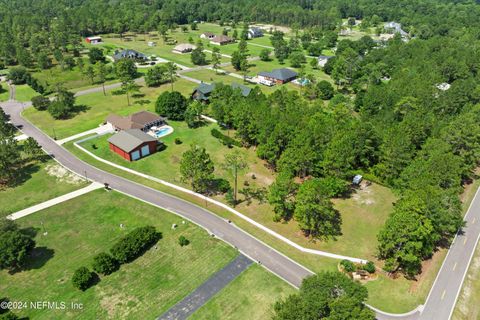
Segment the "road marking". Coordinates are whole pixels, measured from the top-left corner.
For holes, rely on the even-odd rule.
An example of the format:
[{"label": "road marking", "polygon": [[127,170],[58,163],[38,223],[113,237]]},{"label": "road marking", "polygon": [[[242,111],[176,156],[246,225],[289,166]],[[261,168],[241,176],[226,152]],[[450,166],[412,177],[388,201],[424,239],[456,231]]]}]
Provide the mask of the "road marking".
[{"label": "road marking", "polygon": [[446,292],[446,290],[444,290],[441,297],[441,300],[443,300],[445,296]]},{"label": "road marking", "polygon": [[463,244],[465,245],[467,241],[468,238],[466,236]]},{"label": "road marking", "polygon": [[455,263],[452,270],[455,271],[455,270],[457,266],[457,262],[455,262]]}]

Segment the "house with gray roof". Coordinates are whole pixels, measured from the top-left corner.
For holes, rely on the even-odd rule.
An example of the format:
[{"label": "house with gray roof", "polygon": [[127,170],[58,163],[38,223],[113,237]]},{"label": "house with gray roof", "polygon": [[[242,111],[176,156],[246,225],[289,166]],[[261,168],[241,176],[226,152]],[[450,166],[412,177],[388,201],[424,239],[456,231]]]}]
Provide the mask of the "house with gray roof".
[{"label": "house with gray roof", "polygon": [[384,24],[384,29],[388,32],[401,34],[400,35],[403,37],[407,37],[408,35],[408,33],[402,29],[402,25],[399,23],[395,22],[391,21],[393,22],[388,22]]},{"label": "house with gray roof", "polygon": [[[206,83],[201,83],[200,85],[195,88],[192,94],[192,99],[204,102],[208,102],[209,100],[210,95],[215,88],[215,83],[210,84]],[[251,90],[252,89],[244,85],[233,82],[230,86],[235,90],[240,90],[242,96],[246,97],[250,94]]]},{"label": "house with gray roof", "polygon": [[258,37],[262,37],[263,35],[263,30],[257,27],[250,27],[247,32],[247,38],[250,39],[256,38]]},{"label": "house with gray roof", "polygon": [[133,161],[138,160],[151,154],[155,153],[159,144],[157,139],[145,133],[139,129],[127,129],[119,132],[115,134],[108,139],[109,145],[110,150],[118,154],[128,161]]},{"label": "house with gray roof", "polygon": [[320,67],[324,67],[328,61],[329,60],[335,56],[331,56],[321,55],[318,58],[318,64]]},{"label": "house with gray roof", "polygon": [[287,83],[293,80],[297,77],[297,73],[294,71],[290,69],[286,68],[281,68],[279,69],[275,69],[270,72],[261,72],[258,74],[258,78],[260,83],[273,82],[273,83],[282,84]]},{"label": "house with gray roof", "polygon": [[130,49],[125,49],[127,50],[117,51],[115,52],[113,56],[114,61],[117,61],[123,59],[141,60],[147,60],[147,56],[144,54],[134,50]]}]

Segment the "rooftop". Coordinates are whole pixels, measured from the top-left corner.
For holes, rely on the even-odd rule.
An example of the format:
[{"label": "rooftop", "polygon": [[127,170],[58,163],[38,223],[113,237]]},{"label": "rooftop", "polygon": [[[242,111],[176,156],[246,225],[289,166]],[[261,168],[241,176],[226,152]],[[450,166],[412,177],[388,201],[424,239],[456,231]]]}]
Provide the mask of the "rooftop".
[{"label": "rooftop", "polygon": [[156,114],[146,111],[141,111],[124,117],[114,114],[109,115],[106,120],[108,122],[112,124],[116,127],[122,130],[135,129],[143,129],[147,125],[154,122],[159,121],[164,121],[164,119]]},{"label": "rooftop", "polygon": [[121,131],[117,133],[108,139],[108,143],[109,142],[120,148],[126,152],[130,152],[136,148],[140,145],[146,142],[150,142],[157,141],[156,139],[140,130],[141,129],[129,129],[127,130]]},{"label": "rooftop", "polygon": [[275,69],[270,72],[260,72],[259,75],[284,81],[293,78],[297,76],[296,72],[290,69],[284,68],[280,68],[282,69]]}]

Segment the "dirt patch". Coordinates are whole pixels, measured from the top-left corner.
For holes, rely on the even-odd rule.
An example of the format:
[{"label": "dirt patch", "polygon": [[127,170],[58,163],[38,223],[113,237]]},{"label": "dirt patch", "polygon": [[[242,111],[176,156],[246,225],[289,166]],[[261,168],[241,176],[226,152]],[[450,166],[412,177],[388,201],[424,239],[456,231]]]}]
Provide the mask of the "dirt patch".
[{"label": "dirt patch", "polygon": [[57,164],[50,164],[52,165],[48,165],[45,169],[46,171],[49,175],[57,178],[59,182],[63,182],[71,184],[80,184],[84,182],[85,180],[81,177],[75,174],[74,174],[63,167]]},{"label": "dirt patch", "polygon": [[[259,174],[254,172],[248,172],[246,175],[246,177],[257,183],[258,185],[267,186],[271,185],[274,182],[274,178],[272,177],[268,177],[264,175]],[[255,179],[251,178],[255,175]]]},{"label": "dirt patch", "polygon": [[372,198],[373,194],[373,191],[371,187],[366,185],[362,183],[356,191],[352,196],[352,200],[353,198],[358,204],[371,205],[375,204],[375,200]]},{"label": "dirt patch", "polygon": [[258,27],[268,32],[270,29],[275,30],[277,30],[285,33],[289,33],[291,32],[291,28],[283,26],[274,25],[270,24],[257,24],[253,26],[256,27]]}]

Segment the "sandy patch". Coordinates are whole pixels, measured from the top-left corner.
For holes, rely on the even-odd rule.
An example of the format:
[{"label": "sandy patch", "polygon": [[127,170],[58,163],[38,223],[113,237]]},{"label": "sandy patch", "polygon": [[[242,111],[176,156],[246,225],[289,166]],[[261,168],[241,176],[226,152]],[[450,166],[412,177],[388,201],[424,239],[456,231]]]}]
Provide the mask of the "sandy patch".
[{"label": "sandy patch", "polygon": [[45,169],[46,171],[49,175],[57,178],[59,182],[63,182],[71,184],[80,184],[85,181],[83,178],[75,174],[74,174],[63,167],[57,164],[50,164],[52,165],[48,165]]},{"label": "sandy patch", "polygon": [[352,199],[359,204],[367,205],[371,205],[375,204],[375,200],[371,197],[373,195],[373,191],[370,187],[363,184],[362,184],[359,189],[357,189],[355,193],[352,195]]}]

